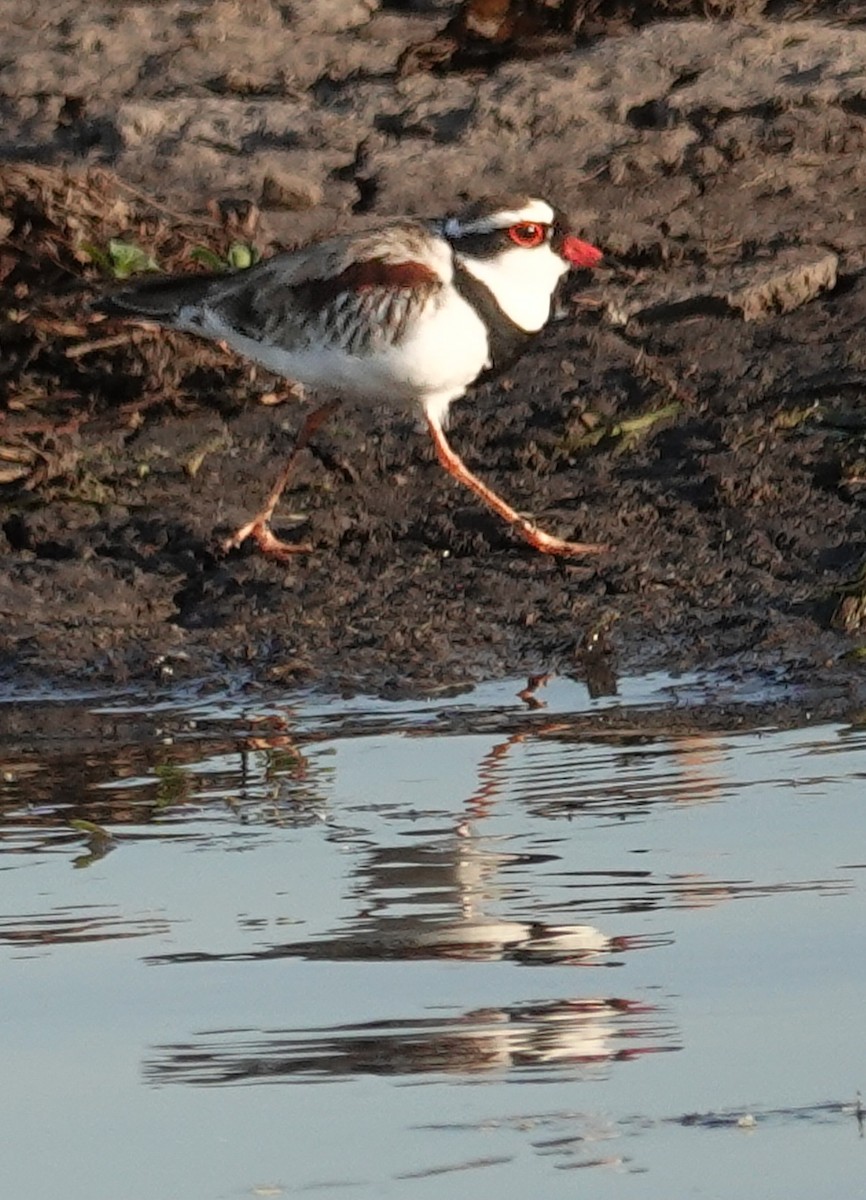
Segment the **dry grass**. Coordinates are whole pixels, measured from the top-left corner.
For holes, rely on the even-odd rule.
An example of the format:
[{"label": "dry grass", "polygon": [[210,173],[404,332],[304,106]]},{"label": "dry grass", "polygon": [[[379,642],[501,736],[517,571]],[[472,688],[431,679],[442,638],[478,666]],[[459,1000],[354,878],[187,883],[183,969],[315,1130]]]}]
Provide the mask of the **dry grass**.
[{"label": "dry grass", "polygon": [[168,210],[102,168],[82,171],[26,164],[0,166],[0,485],[37,486],[65,456],[56,454],[57,442],[72,440],[81,424],[99,418],[134,429],[158,414],[161,406],[185,407],[203,403],[236,406],[249,396],[256,371],[214,346],[142,326],[120,326],[88,311],[88,299],[113,282],[102,250],[114,239],[139,247],[165,271],[195,271],[197,249],[223,259],[239,237],[255,245],[256,211],[220,213],[215,206],[209,215],[196,217]]}]

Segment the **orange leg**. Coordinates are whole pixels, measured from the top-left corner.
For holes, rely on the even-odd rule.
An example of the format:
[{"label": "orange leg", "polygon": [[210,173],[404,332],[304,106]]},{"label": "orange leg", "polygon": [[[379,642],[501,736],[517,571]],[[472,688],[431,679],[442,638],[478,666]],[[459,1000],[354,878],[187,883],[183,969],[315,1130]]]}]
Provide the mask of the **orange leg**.
[{"label": "orange leg", "polygon": [[446,471],[480,498],[484,504],[500,516],[522,537],[532,546],[543,553],[564,556],[575,556],[606,551],[610,548],[603,544],[569,542],[547,533],[522,516],[470,471],[449,444],[440,425],[428,415],[426,419],[434,444],[439,461]]},{"label": "orange leg", "polygon": [[288,482],[298,457],[321,426],[340,406],[340,401],[331,401],[315,410],[307,416],[298,434],[288,461],[278,477],[261,510],[248,522],[222,543],[224,553],[236,548],[251,536],[264,553],[286,561],[297,553],[311,553],[314,547],[308,543],[289,544],[276,537],[270,529],[270,521]]}]

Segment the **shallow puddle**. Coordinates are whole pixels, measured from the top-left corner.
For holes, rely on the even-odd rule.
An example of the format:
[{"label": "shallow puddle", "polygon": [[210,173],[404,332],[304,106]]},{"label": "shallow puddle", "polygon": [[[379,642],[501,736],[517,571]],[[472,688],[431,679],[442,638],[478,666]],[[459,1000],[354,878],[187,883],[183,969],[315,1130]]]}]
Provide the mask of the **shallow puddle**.
[{"label": "shallow puddle", "polygon": [[[0,948],[2,972],[0,1195],[92,1200],[147,1200],[305,1194],[519,1200],[575,1195],[577,1169],[591,1196],[832,1198],[862,1194],[866,1154],[857,1089],[866,1086],[864,894],[866,863],[866,730],[859,724],[750,729],[742,686],[654,677],[622,683],[618,695],[592,699],[581,684],[559,678],[519,698],[520,684],[498,684],[432,702],[393,703],[251,693],[173,696],[144,705],[125,695],[58,701],[31,695],[0,705]],[[681,716],[709,699],[740,704],[736,721],[697,733]]]}]

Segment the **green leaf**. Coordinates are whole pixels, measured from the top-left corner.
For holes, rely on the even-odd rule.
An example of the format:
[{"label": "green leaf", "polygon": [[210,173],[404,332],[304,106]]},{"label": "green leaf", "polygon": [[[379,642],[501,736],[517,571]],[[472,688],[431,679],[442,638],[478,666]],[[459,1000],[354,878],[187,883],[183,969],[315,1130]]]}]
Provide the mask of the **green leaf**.
[{"label": "green leaf", "polygon": [[208,248],[201,246],[196,246],[190,253],[190,258],[194,261],[200,263],[204,266],[213,271],[222,271],[226,270],[226,263],[213,251]]},{"label": "green leaf", "polygon": [[123,242],[118,239],[111,239],[108,244],[108,250],[111,262],[111,268],[116,279],[125,279],[135,274],[159,270],[158,263],[144,250],[135,244]]},{"label": "green leaf", "polygon": [[259,253],[255,247],[241,242],[235,242],[229,248],[227,255],[227,262],[232,269],[247,269],[258,261]]},{"label": "green leaf", "polygon": [[194,261],[200,263],[211,271],[221,271],[246,269],[258,262],[260,255],[256,247],[240,242],[233,242],[229,248],[224,259],[211,249],[203,246],[196,246],[190,252],[190,258]]},{"label": "green leaf", "polygon": [[90,257],[91,261],[107,273],[112,273],[112,265],[108,254],[93,243],[84,242],[80,244],[80,249]]},{"label": "green leaf", "polygon": [[103,827],[93,822],[84,819],[74,818],[69,820],[68,825],[77,831],[93,837],[105,839],[111,839],[111,834]]}]

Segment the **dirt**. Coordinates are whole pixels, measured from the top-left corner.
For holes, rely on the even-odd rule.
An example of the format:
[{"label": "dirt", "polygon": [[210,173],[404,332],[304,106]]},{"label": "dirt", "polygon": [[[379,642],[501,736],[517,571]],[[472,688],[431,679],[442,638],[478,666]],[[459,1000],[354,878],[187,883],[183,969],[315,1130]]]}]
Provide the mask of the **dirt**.
[{"label": "dirt", "polygon": [[[11,0],[0,77],[0,156],[0,547],[0,666],[7,679],[173,680],[224,673],[349,690],[422,691],[479,678],[552,669],[587,672],[595,645],[623,670],[713,668],[783,677],[848,706],[862,699],[866,357],[866,33],[855,9],[811,6],[807,20],[751,3],[740,20],[658,20],[630,29],[623,6],[593,7],[593,22],[556,53],[522,58],[518,38],[493,65],[406,70],[407,51],[436,40],[455,6],[267,3],[56,3],[47,19],[42,6]],[[105,286],[109,238],[140,247],[163,267],[195,267],[196,247],[224,256],[237,241],[264,251],[406,211],[432,215],[466,196],[513,186],[552,196],[607,255],[604,269],[576,279],[562,318],[515,368],[454,406],[453,442],[475,470],[554,533],[611,544],[607,555],[573,562],[545,558],[517,541],[436,465],[427,437],[389,411],[343,409],[306,452],[276,520],[278,532],[313,542],[318,550],[285,566],[249,550],[220,554],[218,540],[254,511],[271,485],[305,410],[297,393],[218,350],[178,336],[97,323],[84,301]]]}]

